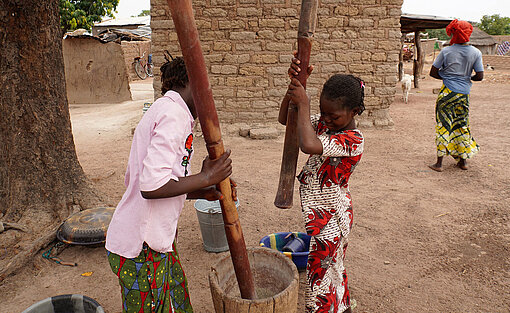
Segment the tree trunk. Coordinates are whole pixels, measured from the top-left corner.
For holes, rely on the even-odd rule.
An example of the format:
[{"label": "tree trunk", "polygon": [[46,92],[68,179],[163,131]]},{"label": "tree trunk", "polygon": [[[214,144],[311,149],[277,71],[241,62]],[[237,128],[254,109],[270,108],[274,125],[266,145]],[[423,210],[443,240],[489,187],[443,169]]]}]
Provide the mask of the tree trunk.
[{"label": "tree trunk", "polygon": [[[0,248],[7,248],[13,254],[30,248],[30,243],[61,222],[69,215],[71,205],[78,204],[83,207],[100,202],[100,196],[94,191],[77,159],[71,128],[69,109],[66,95],[62,43],[62,35],[59,24],[58,1],[44,0],[0,0],[0,182],[0,219],[7,222],[15,222],[28,227],[32,231],[25,235],[12,230],[0,234]],[[0,269],[4,265],[0,262]]]}]

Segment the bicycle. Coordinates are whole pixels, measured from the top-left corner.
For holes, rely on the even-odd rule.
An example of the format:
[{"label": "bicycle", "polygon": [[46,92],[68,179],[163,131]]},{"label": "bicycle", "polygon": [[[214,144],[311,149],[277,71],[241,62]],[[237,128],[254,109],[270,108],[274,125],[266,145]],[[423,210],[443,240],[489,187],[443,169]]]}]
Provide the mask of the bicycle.
[{"label": "bicycle", "polygon": [[152,77],[153,75],[153,71],[152,54],[148,54],[148,60],[146,61],[144,57],[145,57],[146,52],[144,51],[141,57],[139,56],[134,58],[133,64],[134,70],[138,77],[143,80],[147,78],[148,77]]}]

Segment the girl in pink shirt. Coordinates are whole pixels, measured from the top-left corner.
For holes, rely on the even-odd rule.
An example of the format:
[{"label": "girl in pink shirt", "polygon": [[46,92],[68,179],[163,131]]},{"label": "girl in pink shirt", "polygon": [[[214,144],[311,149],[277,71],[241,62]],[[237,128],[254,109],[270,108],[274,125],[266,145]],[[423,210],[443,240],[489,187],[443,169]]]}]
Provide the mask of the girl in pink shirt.
[{"label": "girl in pink shirt", "polygon": [[203,198],[209,200],[218,200],[222,194],[213,186],[231,175],[232,169],[229,150],[215,161],[205,158],[200,173],[192,175],[189,166],[193,151],[193,136],[192,131],[197,115],[183,58],[177,57],[161,66],[162,78],[162,97],[157,100],[143,116],[134,133],[125,179],[126,191],[116,209],[107,232],[106,245],[110,266],[119,279],[121,289],[123,312],[193,312],[187,288],[187,281],[180,263],[174,240],[176,235],[177,223],[186,198],[191,199]]}]

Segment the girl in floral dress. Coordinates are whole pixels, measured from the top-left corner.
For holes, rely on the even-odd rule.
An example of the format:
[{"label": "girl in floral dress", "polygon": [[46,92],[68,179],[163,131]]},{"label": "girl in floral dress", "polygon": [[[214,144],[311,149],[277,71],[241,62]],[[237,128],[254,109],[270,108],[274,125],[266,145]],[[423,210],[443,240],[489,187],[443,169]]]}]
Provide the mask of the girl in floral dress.
[{"label": "girl in floral dress", "polygon": [[[351,312],[351,304],[347,282],[347,277],[343,262],[353,218],[352,202],[348,186],[349,177],[360,160],[363,150],[363,135],[356,127],[354,117],[364,111],[364,84],[362,80],[351,75],[336,74],[327,80],[323,87],[320,98],[320,114],[310,116],[310,103],[304,88],[295,77],[299,71],[299,60],[294,58],[289,73],[291,80],[285,99],[282,103],[279,120],[282,124],[286,124],[286,114],[290,103],[296,105],[298,112],[297,124],[300,150],[310,156],[299,176],[301,205],[307,234],[311,236],[310,247],[307,269],[307,280],[305,298],[307,312]],[[307,72],[311,74],[311,66]]]}]

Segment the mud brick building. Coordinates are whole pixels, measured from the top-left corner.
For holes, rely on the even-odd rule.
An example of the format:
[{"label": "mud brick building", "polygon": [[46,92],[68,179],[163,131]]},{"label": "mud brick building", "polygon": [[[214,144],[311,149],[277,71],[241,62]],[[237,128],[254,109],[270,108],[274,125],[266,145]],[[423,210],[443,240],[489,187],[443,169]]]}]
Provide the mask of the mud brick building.
[{"label": "mud brick building", "polygon": [[[229,124],[262,124],[277,123],[278,108],[289,82],[287,74],[293,51],[297,49],[297,32],[301,2],[297,0],[193,0],[194,14],[220,120]],[[315,68],[307,83],[307,89],[312,98],[312,105],[317,111],[320,91],[326,79],[336,73],[349,73],[361,77],[366,83],[366,112],[358,119],[361,127],[384,127],[393,124],[388,110],[395,96],[400,44],[400,20],[402,0],[320,0],[319,4],[316,31],[312,47],[311,63]],[[163,51],[167,50],[174,55],[181,55],[177,37],[166,0],[151,0],[152,51],[156,69],[154,82],[155,98],[160,96],[159,66],[164,62]]]}]

